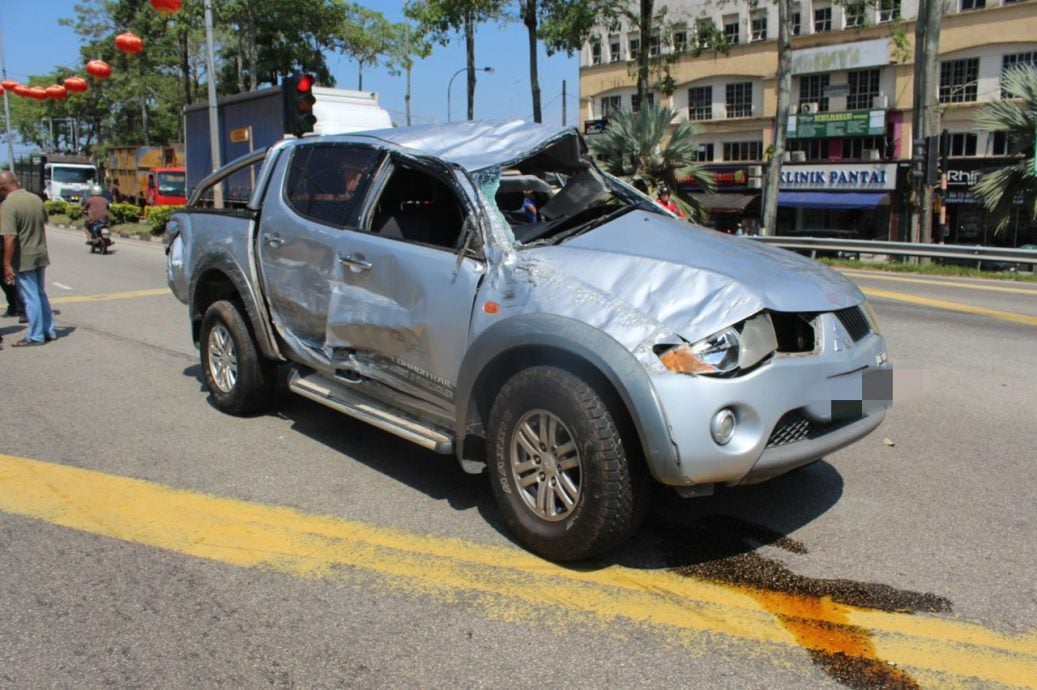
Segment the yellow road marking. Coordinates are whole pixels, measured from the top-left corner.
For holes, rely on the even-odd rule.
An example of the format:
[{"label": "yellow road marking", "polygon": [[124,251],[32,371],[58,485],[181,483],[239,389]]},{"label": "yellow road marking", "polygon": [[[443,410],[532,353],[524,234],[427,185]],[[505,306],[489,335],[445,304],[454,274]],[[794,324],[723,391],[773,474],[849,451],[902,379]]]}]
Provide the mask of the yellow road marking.
[{"label": "yellow road marking", "polygon": [[845,270],[841,272],[848,276],[870,279],[932,285],[973,290],[1002,292],[1037,296],[1037,285],[1031,288],[989,285],[972,282],[971,283],[903,276],[896,274],[881,274],[877,271],[853,271]]},{"label": "yellow road marking", "polygon": [[52,298],[48,299],[51,304],[64,304],[88,302],[117,300],[124,299],[162,295],[172,295],[170,288],[155,288],[130,291],[97,294],[91,295],[81,295]]},{"label": "yellow road marking", "polygon": [[866,295],[911,303],[948,310],[974,314],[1029,325],[1037,326],[1037,316],[1033,316],[947,301],[912,295],[904,293],[887,291],[861,287],[861,291]]},{"label": "yellow road marking", "polygon": [[[556,566],[519,550],[412,533],[292,510],[176,489],[145,481],[0,454],[0,510],[95,534],[242,567],[255,567],[307,578],[336,578],[355,570],[376,575],[389,587],[449,601],[463,596],[492,616],[510,620],[534,620],[559,615],[562,626],[576,614],[602,627],[637,623],[692,645],[701,646],[703,631],[771,645],[794,646],[797,638],[772,614],[780,602],[763,607],[751,593],[658,570],[641,570],[617,566],[585,571]],[[967,679],[1029,687],[1037,684],[1037,631],[1009,637],[978,625],[928,616],[872,611],[830,602],[809,614],[822,622],[855,625],[867,630],[876,653],[885,661],[910,670],[916,678]]]}]

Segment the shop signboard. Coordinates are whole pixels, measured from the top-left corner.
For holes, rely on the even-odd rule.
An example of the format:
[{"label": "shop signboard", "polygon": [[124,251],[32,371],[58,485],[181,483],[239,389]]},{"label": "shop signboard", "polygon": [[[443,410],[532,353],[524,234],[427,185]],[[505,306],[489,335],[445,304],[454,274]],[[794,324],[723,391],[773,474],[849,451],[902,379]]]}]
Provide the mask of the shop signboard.
[{"label": "shop signboard", "polygon": [[853,110],[851,111],[790,115],[788,119],[788,130],[787,134],[789,138],[835,138],[861,136],[878,136],[886,134],[885,110]]},{"label": "shop signboard", "polygon": [[[740,166],[704,166],[708,172],[712,174],[714,182],[718,190],[744,190],[752,187],[752,180],[762,177],[762,166],[756,165],[744,165]],[[689,177],[679,180],[680,187],[691,190],[699,188],[694,179]]]},{"label": "shop signboard", "polygon": [[584,125],[584,135],[594,135],[603,133],[607,127],[608,119],[601,119],[585,120]]},{"label": "shop signboard", "polygon": [[779,186],[780,190],[843,191],[889,191],[895,189],[896,179],[896,164],[884,164],[853,163],[847,164],[795,165],[784,165],[781,170]]}]

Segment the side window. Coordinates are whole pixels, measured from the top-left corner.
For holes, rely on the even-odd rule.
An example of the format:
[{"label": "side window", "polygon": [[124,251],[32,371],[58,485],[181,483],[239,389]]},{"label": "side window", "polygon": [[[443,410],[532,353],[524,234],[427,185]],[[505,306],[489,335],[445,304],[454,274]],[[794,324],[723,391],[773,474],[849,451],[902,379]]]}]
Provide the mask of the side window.
[{"label": "side window", "polygon": [[[248,206],[256,180],[262,169],[266,154],[265,149],[257,152],[244,163],[229,170],[200,190],[199,194],[192,207],[236,212],[248,212]],[[155,186],[153,181],[149,175],[149,186]]]},{"label": "side window", "polygon": [[287,177],[285,192],[289,205],[299,214],[309,219],[336,227],[356,227],[365,191],[369,184],[371,173],[379,156],[375,149],[341,144],[298,145],[293,152]]},{"label": "side window", "polygon": [[460,244],[465,215],[462,205],[454,189],[438,177],[425,170],[405,164],[396,164],[371,214],[371,233],[385,237],[450,249],[454,249]]}]

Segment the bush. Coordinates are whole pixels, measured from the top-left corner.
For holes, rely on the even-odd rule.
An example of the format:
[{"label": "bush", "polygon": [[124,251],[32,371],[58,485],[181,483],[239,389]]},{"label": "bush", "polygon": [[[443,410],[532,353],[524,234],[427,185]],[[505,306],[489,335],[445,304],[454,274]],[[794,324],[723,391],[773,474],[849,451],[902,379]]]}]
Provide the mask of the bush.
[{"label": "bush", "polygon": [[185,207],[181,205],[167,205],[165,206],[157,206],[147,207],[145,216],[147,222],[155,233],[163,231],[167,222],[169,221],[174,212]]},{"label": "bush", "polygon": [[44,207],[48,216],[61,215],[66,214],[67,207],[68,205],[66,201],[59,199],[54,200],[48,200],[44,202]]},{"label": "bush", "polygon": [[78,220],[83,214],[83,210],[82,206],[75,204],[67,204],[66,207],[65,212],[69,219],[73,221]]},{"label": "bush", "polygon": [[109,210],[109,222],[113,225],[135,222],[138,220],[141,214],[141,208],[135,204],[121,203],[115,203],[110,205]]}]

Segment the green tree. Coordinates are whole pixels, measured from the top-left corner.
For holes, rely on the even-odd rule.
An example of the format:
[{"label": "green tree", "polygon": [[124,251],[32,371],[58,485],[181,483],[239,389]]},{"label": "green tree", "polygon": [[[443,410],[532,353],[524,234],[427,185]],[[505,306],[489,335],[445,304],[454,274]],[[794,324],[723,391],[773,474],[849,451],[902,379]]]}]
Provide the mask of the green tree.
[{"label": "green tree", "polygon": [[381,62],[389,63],[402,52],[400,47],[404,42],[407,28],[402,24],[389,22],[382,13],[354,4],[350,4],[345,7],[337,32],[336,48],[356,61],[358,66],[358,81],[357,89],[363,90],[363,74],[365,66],[376,66]]},{"label": "green tree", "polygon": [[442,45],[448,44],[452,35],[458,32],[463,33],[465,38],[467,81],[467,117],[470,121],[474,116],[474,99],[476,80],[475,41],[475,30],[477,25],[484,22],[502,18],[506,0],[426,0],[426,2],[408,5],[406,11],[408,16],[417,20],[423,34]]},{"label": "green tree", "polygon": [[995,235],[1006,232],[1016,208],[1033,222],[1037,222],[1037,175],[1035,171],[1037,151],[1037,67],[1025,65],[1006,71],[1002,79],[1002,88],[1008,98],[989,102],[976,114],[975,123],[979,129],[1008,134],[1009,150],[1025,156],[1022,160],[983,175],[972,191],[982,200],[994,223]]},{"label": "green tree", "polygon": [[701,132],[696,124],[689,121],[678,122],[667,138],[667,130],[678,114],[670,108],[653,104],[645,104],[637,114],[623,109],[611,115],[608,126],[604,133],[589,139],[589,148],[603,162],[607,171],[636,183],[641,182],[653,195],[661,184],[669,186],[676,203],[694,220],[705,220],[709,213],[693,197],[681,195],[679,183],[690,179],[707,191],[716,191],[713,175],[696,162],[697,146],[693,139]]}]

